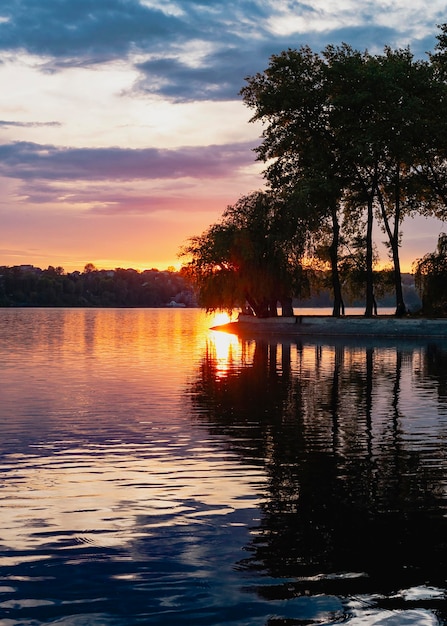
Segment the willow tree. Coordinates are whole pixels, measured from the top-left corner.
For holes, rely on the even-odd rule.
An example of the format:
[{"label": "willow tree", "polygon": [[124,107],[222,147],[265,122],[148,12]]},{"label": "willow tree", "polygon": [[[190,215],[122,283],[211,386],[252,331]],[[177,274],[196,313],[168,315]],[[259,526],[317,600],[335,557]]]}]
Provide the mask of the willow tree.
[{"label": "willow tree", "polygon": [[231,310],[248,304],[254,314],[259,317],[276,316],[278,303],[282,304],[282,315],[293,315],[292,296],[305,292],[306,281],[300,263],[305,243],[305,231],[296,228],[287,217],[287,207],[281,198],[271,193],[259,191],[240,198],[236,204],[228,207],[223,214],[221,221],[211,226],[199,236],[190,238],[180,255],[190,257],[183,269],[197,286],[199,304],[209,310]]},{"label": "willow tree", "polygon": [[415,262],[414,267],[415,283],[420,295],[422,302],[422,311],[427,314],[447,316],[447,293],[445,287],[447,283],[447,235],[444,233],[440,233],[436,251],[428,254]]}]

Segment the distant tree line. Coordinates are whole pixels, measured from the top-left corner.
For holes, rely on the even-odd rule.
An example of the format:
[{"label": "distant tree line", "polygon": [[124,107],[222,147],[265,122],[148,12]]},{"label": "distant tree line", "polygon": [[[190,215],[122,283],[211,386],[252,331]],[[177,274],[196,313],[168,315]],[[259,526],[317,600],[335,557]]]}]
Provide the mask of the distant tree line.
[{"label": "distant tree line", "polygon": [[159,307],[176,305],[197,306],[193,290],[181,272],[152,269],[140,272],[134,269],[97,270],[90,262],[85,267],[83,272],[64,273],[63,268],[49,266],[46,270],[30,266],[0,267],[0,307],[18,306],[91,307]]},{"label": "distant tree line", "polygon": [[[415,60],[409,48],[393,50],[387,46],[382,54],[374,55],[356,50],[347,45],[328,46],[319,54],[305,46],[297,50],[289,49],[271,57],[269,67],[263,72],[249,78],[241,93],[244,103],[255,112],[251,120],[263,123],[262,141],[256,149],[257,159],[265,163],[266,190],[249,193],[224,211],[222,218],[200,235],[191,238],[180,254],[189,258],[184,270],[198,286],[200,304],[209,309],[229,309],[246,305],[256,316],[275,316],[279,302],[284,315],[291,315],[293,297],[305,297],[325,287],[324,282],[329,278],[334,316],[343,314],[347,298],[354,293],[363,298],[366,316],[376,315],[378,298],[382,291],[393,288],[396,316],[407,314],[400,261],[403,219],[417,215],[447,220],[447,24],[440,29],[435,50],[426,60]],[[429,273],[434,266],[425,260],[422,269],[418,265],[414,263],[425,309],[447,313],[445,308],[429,302],[437,293],[428,288]],[[389,252],[389,268],[379,270],[374,225],[378,226]]]}]

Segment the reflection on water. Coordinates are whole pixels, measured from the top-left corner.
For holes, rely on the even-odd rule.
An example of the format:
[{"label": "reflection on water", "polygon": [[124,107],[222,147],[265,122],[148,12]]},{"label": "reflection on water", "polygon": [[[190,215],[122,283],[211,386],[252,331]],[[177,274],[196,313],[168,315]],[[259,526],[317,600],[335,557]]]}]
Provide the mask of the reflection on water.
[{"label": "reflection on water", "polygon": [[352,626],[447,624],[446,598],[447,554],[446,497],[447,475],[447,345],[442,342],[314,342],[241,340],[232,335],[210,331],[213,321],[197,310],[0,310],[0,521],[0,625],[85,625],[169,624],[269,626],[348,623]]},{"label": "reflection on water", "polygon": [[[447,346],[379,342],[368,345],[329,345],[267,341],[240,342],[239,367],[234,367],[234,351],[228,362],[227,375],[222,377],[222,363],[216,363],[212,350],[204,357],[193,395],[195,406],[207,408],[200,412],[213,434],[225,435],[229,451],[238,453],[242,462],[263,463],[267,481],[260,524],[247,545],[248,556],[238,563],[240,569],[268,577],[266,583],[251,588],[262,598],[270,600],[336,596],[344,599],[344,618],[356,623],[437,623],[445,618],[445,590],[447,570],[446,516],[447,458],[445,448],[447,429]],[[284,580],[272,585],[271,578]]]}]

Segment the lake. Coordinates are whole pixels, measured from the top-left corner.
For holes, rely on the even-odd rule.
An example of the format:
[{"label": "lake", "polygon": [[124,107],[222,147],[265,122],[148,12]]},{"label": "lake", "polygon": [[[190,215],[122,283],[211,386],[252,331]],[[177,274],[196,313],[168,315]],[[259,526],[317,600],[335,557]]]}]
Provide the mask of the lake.
[{"label": "lake", "polygon": [[195,309],[0,309],[0,626],[119,626],[141,624],[172,626],[298,626],[346,623],[350,626],[427,626],[447,624],[447,341],[441,340],[245,340],[209,329],[220,320]]}]

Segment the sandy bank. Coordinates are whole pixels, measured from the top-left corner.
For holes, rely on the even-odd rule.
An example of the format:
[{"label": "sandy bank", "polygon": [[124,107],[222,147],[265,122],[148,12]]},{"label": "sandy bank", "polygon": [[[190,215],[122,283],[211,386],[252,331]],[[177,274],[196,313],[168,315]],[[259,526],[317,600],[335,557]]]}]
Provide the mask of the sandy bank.
[{"label": "sandy bank", "polygon": [[447,338],[447,318],[430,319],[426,318],[397,318],[393,316],[380,316],[372,318],[366,318],[362,316],[348,316],[337,318],[329,316],[299,316],[262,319],[249,316],[240,315],[238,321],[215,327],[213,329],[241,335],[275,335],[308,336],[367,337],[390,337],[397,338],[424,337],[434,337]]}]

